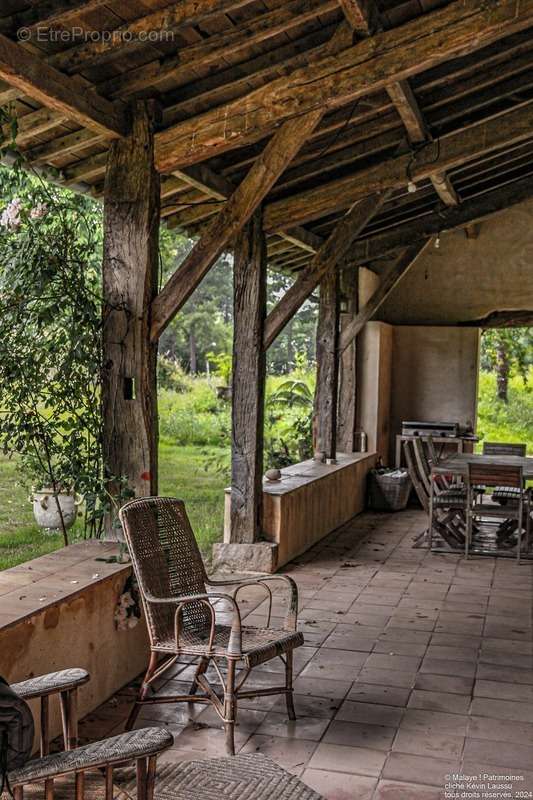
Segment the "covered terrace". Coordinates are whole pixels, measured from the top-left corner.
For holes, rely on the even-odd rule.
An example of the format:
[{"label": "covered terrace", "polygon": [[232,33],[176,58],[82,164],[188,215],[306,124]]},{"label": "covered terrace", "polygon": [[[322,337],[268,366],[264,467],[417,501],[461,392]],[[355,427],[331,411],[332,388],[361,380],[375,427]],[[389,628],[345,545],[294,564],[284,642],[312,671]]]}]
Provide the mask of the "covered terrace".
[{"label": "covered terrace", "polygon": [[[16,149],[31,167],[80,192],[102,199],[104,211],[104,373],[102,391],[106,467],[139,497],[157,495],[157,350],[159,337],[223,252],[233,253],[234,307],[231,486],[226,499],[225,539],[214,548],[219,570],[274,572],[287,564],[299,587],[306,644],[298,652],[296,691],[302,716],[288,727],[277,718],[275,705],[251,706],[241,716],[236,748],[266,749],[329,799],[439,797],[447,774],[490,767],[517,769],[533,791],[527,765],[533,743],[531,688],[531,566],[497,559],[469,560],[412,549],[414,535],[427,527],[427,516],[411,510],[391,518],[364,515],[366,476],[379,458],[393,465],[403,420],[449,420],[475,432],[480,330],[487,327],[530,325],[533,315],[531,260],[533,237],[533,2],[526,0],[155,0],[5,0],[0,11],[0,102],[17,116]],[[100,706],[146,668],[146,631],[115,631],[112,611],[131,567],[93,562],[111,544],[88,542],[2,575],[0,670],[13,682],[50,669],[79,665],[92,671],[93,682],[80,690],[80,713],[101,710],[87,721],[86,734],[96,739],[122,724],[128,691]],[[264,486],[263,429],[266,351],[304,302],[319,292],[315,448],[320,460],[289,468],[278,486]],[[217,752],[210,713],[167,706],[163,716],[178,736],[164,759]],[[192,249],[164,286],[159,286],[158,236],[160,225],[179,228],[195,240]],[[266,269],[288,272],[295,282],[267,315]],[[68,563],[80,575],[66,587],[59,565]]]}]

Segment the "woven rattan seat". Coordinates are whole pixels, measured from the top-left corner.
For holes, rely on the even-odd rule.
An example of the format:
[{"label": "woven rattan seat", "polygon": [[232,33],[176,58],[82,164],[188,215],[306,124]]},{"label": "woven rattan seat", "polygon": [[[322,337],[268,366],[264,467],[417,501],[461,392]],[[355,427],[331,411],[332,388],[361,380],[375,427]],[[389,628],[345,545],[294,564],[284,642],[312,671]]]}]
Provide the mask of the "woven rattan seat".
[{"label": "woven rattan seat", "polygon": [[9,772],[9,782],[12,787],[43,780],[59,775],[91,769],[141,758],[147,758],[155,755],[171,746],[174,738],[167,730],[159,728],[144,728],[92,743],[72,750],[54,754],[33,760],[20,769]]},{"label": "woven rattan seat", "polygon": [[11,684],[11,687],[21,698],[28,699],[58,692],[68,691],[80,686],[88,682],[90,677],[86,670],[79,668],[72,668],[59,671],[40,676],[34,677],[18,683]]},{"label": "woven rattan seat", "polygon": [[[199,661],[189,695],[162,698],[161,702],[210,702],[224,721],[228,753],[234,754],[235,715],[239,698],[283,693],[286,697],[289,718],[294,719],[292,672],[293,649],[304,643],[303,635],[297,632],[298,593],[295,582],[286,575],[267,575],[244,581],[215,581],[208,579],[202,559],[182,501],[172,498],[139,498],[128,503],[121,509],[120,516],[138,584],[150,636],[152,656],[137,702],[128,720],[127,729],[132,728],[141,704],[158,702],[157,697],[147,697],[152,683],[182,655],[193,655]],[[273,582],[283,583],[288,592],[287,612],[282,630],[271,629],[269,618],[264,627],[243,626],[237,597],[242,587],[251,585],[263,589],[270,608],[273,595],[269,585]],[[279,656],[285,663],[285,685],[245,691],[243,687],[251,668]],[[223,696],[219,696],[207,680],[206,671],[212,661],[223,689]],[[236,685],[236,668],[239,663],[244,665],[244,674]],[[161,653],[169,655],[163,663],[159,663]],[[219,666],[219,660],[225,668],[225,677]]]},{"label": "woven rattan seat", "polygon": [[[255,628],[243,626],[242,631],[242,660],[247,667],[253,667],[279,656],[296,647],[303,645],[305,637],[299,632],[282,633],[278,630]],[[224,657],[227,652],[231,631],[230,626],[216,625],[215,646],[212,650],[214,657]],[[188,644],[184,649],[184,653],[203,655],[208,654],[208,637],[199,637],[198,645]],[[175,640],[171,639],[163,643],[158,643],[157,648],[162,651],[169,652],[175,652]]]},{"label": "woven rattan seat", "polygon": [[[240,754],[234,757],[182,762],[177,764],[167,763],[158,768],[155,790],[155,800],[324,800],[295,776],[287,772],[269,758],[261,754]],[[129,795],[135,787],[131,784],[125,788]]]}]

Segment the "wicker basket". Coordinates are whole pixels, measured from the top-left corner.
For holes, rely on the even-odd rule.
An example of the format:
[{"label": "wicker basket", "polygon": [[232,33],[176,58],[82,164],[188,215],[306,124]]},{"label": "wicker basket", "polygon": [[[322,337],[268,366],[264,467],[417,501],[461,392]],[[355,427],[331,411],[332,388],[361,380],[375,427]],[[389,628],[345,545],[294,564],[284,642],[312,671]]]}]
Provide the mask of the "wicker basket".
[{"label": "wicker basket", "polygon": [[403,470],[390,470],[382,469],[380,470],[370,470],[368,478],[368,502],[369,506],[372,510],[385,511],[396,511],[403,510],[407,505],[412,487],[412,481],[407,471]]}]

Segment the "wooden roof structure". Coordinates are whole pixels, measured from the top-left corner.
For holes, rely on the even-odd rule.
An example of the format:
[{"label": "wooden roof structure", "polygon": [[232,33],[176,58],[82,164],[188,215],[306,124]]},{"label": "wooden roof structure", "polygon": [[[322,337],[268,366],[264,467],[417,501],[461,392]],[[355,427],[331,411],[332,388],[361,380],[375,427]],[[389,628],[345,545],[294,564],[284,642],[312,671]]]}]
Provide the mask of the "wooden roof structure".
[{"label": "wooden roof structure", "polygon": [[379,271],[382,257],[414,241],[459,225],[466,225],[533,194],[533,0],[520,0],[261,0],[3,0],[0,21],[0,104],[11,103],[18,119],[17,145],[32,165],[57,169],[64,184],[102,195],[109,143],[128,129],[127,104],[137,98],[156,98],[161,114],[155,141],[157,166],[162,175],[162,214],[167,224],[194,236],[203,232],[262,153],[267,141],[283,122],[319,110],[321,118],[263,200],[269,267],[295,272],[306,268],[345,213],[358,201],[378,191],[390,190],[381,207],[363,227],[348,256]]}]

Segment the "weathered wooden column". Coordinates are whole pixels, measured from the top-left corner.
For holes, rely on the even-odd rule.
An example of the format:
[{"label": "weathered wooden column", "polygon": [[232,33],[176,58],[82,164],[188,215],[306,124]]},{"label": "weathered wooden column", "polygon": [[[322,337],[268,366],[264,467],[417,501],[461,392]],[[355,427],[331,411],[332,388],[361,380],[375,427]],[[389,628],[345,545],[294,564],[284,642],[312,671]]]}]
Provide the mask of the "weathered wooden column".
[{"label": "weathered wooden column", "polygon": [[326,459],[336,459],[336,453],[338,386],[339,368],[339,319],[340,315],[339,298],[339,271],[333,268],[320,282],[320,295],[316,353],[317,363],[317,378],[315,400],[316,450],[325,453]]},{"label": "weathered wooden column", "polygon": [[150,344],[149,306],[157,291],[160,196],[159,176],[154,167],[153,127],[155,110],[151,103],[137,102],[132,106],[132,129],[127,137],[115,140],[110,148],[104,193],[104,247],[103,270],[104,308],[104,369],[102,399],[104,422],[104,457],[112,491],[123,501],[128,495],[145,496],[157,493],[157,445],[158,441],[156,375],[157,344]]},{"label": "weathered wooden column", "polygon": [[232,402],[231,488],[226,518],[225,543],[215,545],[214,553],[217,564],[243,571],[254,570],[271,572],[275,567],[275,546],[261,541],[264,407],[266,358],[263,341],[266,312],[266,245],[262,225],[262,210],[258,209],[236,237],[234,247],[234,325],[233,348]]},{"label": "weathered wooden column", "polygon": [[[337,432],[337,446],[339,451],[349,453],[354,452],[356,424],[356,341],[355,338],[347,348],[341,353],[339,367],[339,386]],[[344,306],[341,310],[340,319],[341,332],[353,319],[358,312],[358,271],[357,267],[343,269],[340,279]]]}]

